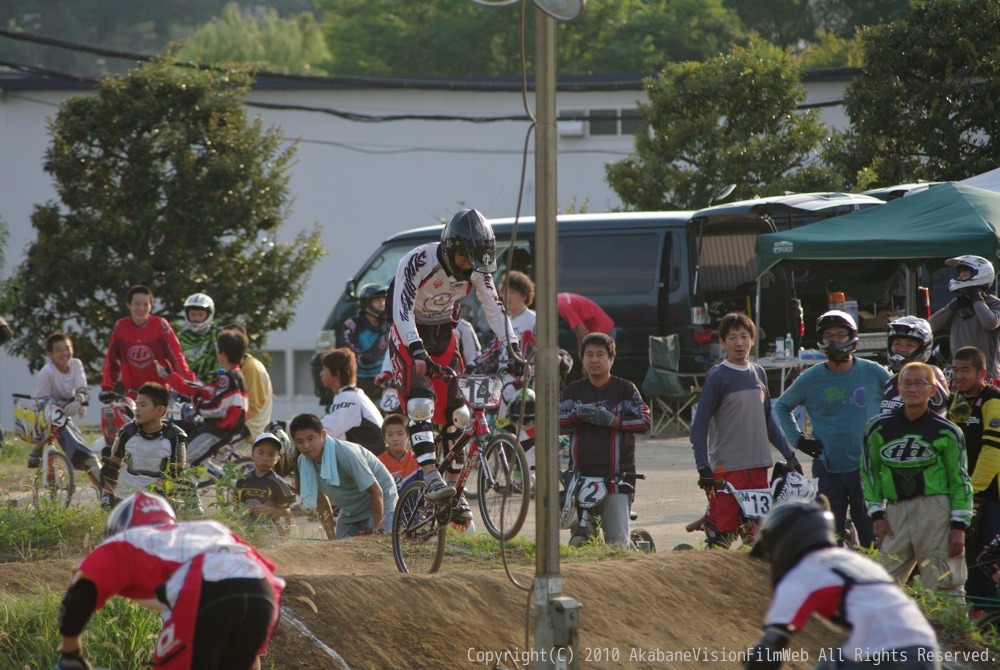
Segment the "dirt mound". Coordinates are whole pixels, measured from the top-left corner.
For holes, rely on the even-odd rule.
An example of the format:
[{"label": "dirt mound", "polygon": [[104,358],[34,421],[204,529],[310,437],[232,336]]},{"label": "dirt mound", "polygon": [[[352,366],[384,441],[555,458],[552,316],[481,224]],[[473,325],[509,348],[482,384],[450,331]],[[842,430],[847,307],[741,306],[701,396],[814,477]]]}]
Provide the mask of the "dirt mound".
[{"label": "dirt mound", "polygon": [[[350,668],[521,668],[525,645],[525,617],[527,594],[511,585],[502,570],[477,570],[430,575],[397,575],[378,538],[365,538],[363,542],[322,543],[311,547],[281,549],[270,554],[290,583],[285,601],[317,637],[343,657]],[[734,656],[756,640],[770,593],[765,567],[736,552],[688,551],[563,565],[563,593],[582,602],[580,641],[581,668],[738,668],[741,661]],[[277,668],[334,667],[332,661],[286,625],[283,634],[275,639],[271,655]],[[811,660],[788,663],[787,668],[813,668],[821,648],[839,644],[840,636],[816,620],[792,645]],[[532,570],[523,567],[516,570],[519,581],[530,583]],[[497,662],[497,654],[510,651]]]}]

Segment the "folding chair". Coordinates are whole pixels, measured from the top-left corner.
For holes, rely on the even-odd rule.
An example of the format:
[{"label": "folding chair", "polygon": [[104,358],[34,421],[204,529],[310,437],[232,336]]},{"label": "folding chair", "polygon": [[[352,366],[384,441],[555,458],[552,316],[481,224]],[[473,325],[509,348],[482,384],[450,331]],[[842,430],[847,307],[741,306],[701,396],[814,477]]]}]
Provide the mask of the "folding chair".
[{"label": "folding chair", "polygon": [[649,341],[649,367],[641,388],[649,398],[651,418],[651,435],[656,436],[666,432],[677,434],[687,433],[691,421],[685,416],[700,395],[701,388],[700,381],[705,375],[683,374],[678,371],[680,354],[678,336],[674,334],[666,336],[650,336]]}]

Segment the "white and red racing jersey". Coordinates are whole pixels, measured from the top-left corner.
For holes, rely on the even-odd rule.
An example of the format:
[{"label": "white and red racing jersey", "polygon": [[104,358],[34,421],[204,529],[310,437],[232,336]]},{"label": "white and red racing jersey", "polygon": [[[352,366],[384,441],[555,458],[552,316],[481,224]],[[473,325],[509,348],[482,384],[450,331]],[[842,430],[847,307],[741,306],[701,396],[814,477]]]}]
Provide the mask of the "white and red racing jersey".
[{"label": "white and red racing jersey", "polygon": [[408,347],[421,340],[416,326],[432,326],[458,322],[457,305],[459,300],[475,289],[491,329],[504,346],[517,339],[490,274],[474,272],[469,280],[449,275],[438,258],[439,241],[419,246],[403,257],[398,265],[392,292],[392,321],[402,343]]},{"label": "white and red racing jersey", "polygon": [[764,625],[784,626],[793,632],[801,630],[810,614],[814,612],[849,629],[849,637],[841,646],[844,660],[862,661],[892,650],[916,646],[939,649],[935,633],[915,602],[902,591],[884,568],[857,553],[841,548],[826,548],[807,554],[778,582]]},{"label": "white and red racing jersey", "polygon": [[102,607],[111,596],[119,595],[141,602],[157,601],[156,588],[166,585],[166,598],[171,607],[176,600],[191,562],[199,555],[204,555],[199,559],[201,580],[213,582],[229,579],[267,579],[275,589],[276,602],[285,582],[273,574],[274,566],[251,546],[223,525],[214,521],[197,521],[172,525],[144,526],[128,529],[105,540],[84,559],[77,572],[94,583],[97,590],[96,610]]},{"label": "white and red racing jersey", "polygon": [[243,430],[249,405],[249,397],[246,389],[245,380],[239,366],[234,366],[229,369],[220,371],[214,382],[206,384],[188,383],[175,372],[171,372],[165,380],[179,393],[189,397],[198,402],[198,412],[207,421],[220,430],[231,431]]},{"label": "white and red racing jersey", "polygon": [[136,326],[130,317],[125,317],[117,321],[112,331],[104,363],[101,387],[111,389],[119,379],[127,392],[134,392],[146,382],[161,383],[154,364],[157,360],[171,367],[183,380],[195,380],[195,375],[190,370],[176,335],[167,321],[153,314],[142,326]]}]

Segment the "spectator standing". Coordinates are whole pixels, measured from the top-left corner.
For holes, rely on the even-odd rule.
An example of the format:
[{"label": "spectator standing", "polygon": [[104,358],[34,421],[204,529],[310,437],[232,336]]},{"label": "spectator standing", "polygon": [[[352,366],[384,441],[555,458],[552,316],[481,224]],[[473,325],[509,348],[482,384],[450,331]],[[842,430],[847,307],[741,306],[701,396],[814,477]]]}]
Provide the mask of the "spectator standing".
[{"label": "spectator standing", "polygon": [[184,304],[185,325],[178,335],[179,342],[189,367],[201,383],[213,382],[218,372],[218,363],[215,353],[219,327],[214,323],[215,305],[211,297],[203,293],[196,293],[187,297]]},{"label": "spectator standing", "polygon": [[584,338],[591,333],[597,332],[606,334],[615,339],[615,326],[614,322],[597,303],[581,295],[570,293],[558,293],[557,298],[557,309],[559,317],[564,320],[575,333],[581,349]]},{"label": "spectator standing", "polygon": [[[933,336],[928,321],[914,316],[904,316],[889,324],[887,336],[887,359],[893,375],[885,385],[881,407],[882,413],[890,413],[904,405],[898,389],[898,372],[908,363],[916,361],[925,363],[930,359],[933,343]],[[946,415],[950,395],[947,381],[943,372],[936,366],[930,365],[935,374],[936,390],[930,401],[931,410],[941,415]]]},{"label": "spectator standing", "polygon": [[[587,378],[570,382],[561,393],[559,411],[561,433],[572,433],[570,467],[582,476],[609,478],[635,472],[635,434],[648,432],[650,425],[649,410],[632,382],[610,374],[616,353],[614,340],[604,333],[593,333],[584,338],[581,355]],[[629,530],[631,494],[619,492],[618,484],[612,482],[608,487],[608,494],[594,512],[602,519],[602,526],[607,543],[630,547]]]},{"label": "spectator standing", "polygon": [[345,347],[327,353],[323,359],[323,368],[321,372],[321,382],[334,393],[328,414],[321,420],[327,432],[333,439],[353,442],[363,446],[377,456],[385,450],[382,434],[382,414],[364,391],[356,387],[354,351]]},{"label": "spectator standing", "polygon": [[768,488],[772,445],[785,456],[788,466],[801,473],[802,469],[792,450],[786,443],[773,417],[765,370],[749,360],[756,335],[755,323],[745,314],[731,313],[722,318],[719,328],[719,339],[727,354],[726,360],[712,368],[707,374],[690,434],[699,477],[698,484],[707,493],[709,502],[705,526],[709,546],[728,546],[739,530],[739,505],[732,495],[716,491],[716,480],[726,480],[739,490]]},{"label": "spectator standing", "polygon": [[969,569],[966,589],[971,606],[989,611],[995,610],[996,587],[988,576],[974,565],[987,544],[1000,535],[1000,491],[997,480],[998,467],[1000,463],[1000,390],[986,383],[986,358],[983,352],[974,347],[962,347],[952,355],[952,380],[955,392],[948,410],[948,419],[960,427],[964,436],[974,499],[974,517],[966,538],[966,564]]},{"label": "spectator standing", "polygon": [[930,323],[935,333],[948,330],[950,337],[950,347],[953,352],[965,346],[976,346],[987,356],[987,377],[995,383],[1000,382],[1000,298],[989,292],[995,280],[994,266],[985,258],[973,254],[947,259],[946,264],[957,269],[958,277],[949,281],[949,290],[957,296],[944,307],[931,316]]},{"label": "spectator standing", "polygon": [[[819,317],[817,324],[817,339],[827,359],[825,363],[805,370],[775,403],[774,410],[777,421],[789,443],[813,458],[812,475],[819,480],[819,492],[829,499],[839,538],[844,539],[848,509],[857,533],[857,541],[863,546],[870,546],[874,540],[870,520],[866,512],[860,472],[865,425],[879,410],[884,387],[890,376],[887,370],[875,363],[852,355],[858,344],[857,327],[852,316],[840,310],[830,310]],[[807,439],[796,422],[792,412],[799,406],[805,407],[812,423],[812,437]]]},{"label": "spectator standing", "polygon": [[147,382],[161,382],[154,363],[159,361],[168,366],[184,381],[195,381],[195,375],[189,368],[176,335],[166,319],[151,314],[153,299],[152,291],[144,285],[135,285],[125,294],[130,316],[117,321],[112,331],[103,368],[101,402],[108,404],[112,399],[103,392],[112,391],[118,381],[122,384],[125,394],[134,399],[138,388]]},{"label": "spectator standing", "polygon": [[900,371],[899,389],[904,405],[888,415],[881,415],[872,420],[866,430],[862,477],[865,495],[879,549],[890,573],[905,584],[916,565],[920,565],[920,581],[927,590],[963,594],[967,568],[963,555],[965,534],[972,518],[972,491],[967,472],[964,436],[958,427],[929,409],[929,402],[936,389],[935,372],[925,363],[911,362]]}]

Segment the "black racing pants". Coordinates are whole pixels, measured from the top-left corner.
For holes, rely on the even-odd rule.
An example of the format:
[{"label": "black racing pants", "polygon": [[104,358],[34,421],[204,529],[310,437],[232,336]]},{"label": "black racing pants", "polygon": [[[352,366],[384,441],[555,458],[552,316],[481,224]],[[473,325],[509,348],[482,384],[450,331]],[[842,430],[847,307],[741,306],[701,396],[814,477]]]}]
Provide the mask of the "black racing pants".
[{"label": "black racing pants", "polygon": [[251,668],[260,649],[268,639],[271,623],[276,607],[273,589],[267,579],[230,579],[222,581],[202,583],[192,654],[191,670],[241,670]]}]

